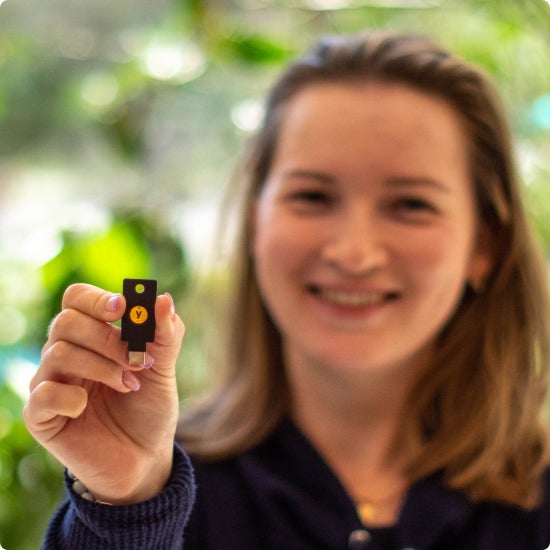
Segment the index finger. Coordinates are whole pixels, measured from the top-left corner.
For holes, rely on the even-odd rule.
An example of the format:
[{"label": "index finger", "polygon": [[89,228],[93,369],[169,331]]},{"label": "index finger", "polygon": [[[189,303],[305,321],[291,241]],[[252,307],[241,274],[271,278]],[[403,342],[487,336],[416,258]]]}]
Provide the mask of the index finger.
[{"label": "index finger", "polygon": [[94,318],[108,322],[114,322],[121,318],[124,312],[126,305],[125,299],[123,295],[106,291],[93,285],[82,283],[77,283],[69,286],[65,291],[62,301],[62,309],[74,309],[86,314]]}]

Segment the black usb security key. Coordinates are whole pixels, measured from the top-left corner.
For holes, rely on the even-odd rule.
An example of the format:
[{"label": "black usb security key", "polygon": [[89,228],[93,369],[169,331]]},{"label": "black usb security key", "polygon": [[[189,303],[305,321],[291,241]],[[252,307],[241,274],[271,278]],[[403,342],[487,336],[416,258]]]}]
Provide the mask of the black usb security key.
[{"label": "black usb security key", "polygon": [[157,290],[157,281],[146,279],[123,279],[123,294],[126,300],[126,308],[121,323],[121,339],[128,342],[129,364],[143,366],[146,362],[146,343],[154,341],[155,333],[155,317],[154,312]]}]

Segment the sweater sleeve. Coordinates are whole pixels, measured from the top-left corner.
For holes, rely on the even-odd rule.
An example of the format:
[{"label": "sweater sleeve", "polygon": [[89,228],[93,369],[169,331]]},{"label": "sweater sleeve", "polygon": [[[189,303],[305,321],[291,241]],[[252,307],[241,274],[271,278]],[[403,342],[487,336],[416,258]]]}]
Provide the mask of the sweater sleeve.
[{"label": "sweater sleeve", "polygon": [[148,501],[126,506],[111,506],[93,503],[74,493],[69,478],[65,476],[68,493],[68,497],[57,510],[51,521],[41,550],[105,550],[109,549],[124,550],[150,550],[162,548],[168,550],[183,550],[183,532],[194,503],[195,491],[194,475],[188,457],[176,443],[174,449],[174,461],[171,476],[163,492]]}]

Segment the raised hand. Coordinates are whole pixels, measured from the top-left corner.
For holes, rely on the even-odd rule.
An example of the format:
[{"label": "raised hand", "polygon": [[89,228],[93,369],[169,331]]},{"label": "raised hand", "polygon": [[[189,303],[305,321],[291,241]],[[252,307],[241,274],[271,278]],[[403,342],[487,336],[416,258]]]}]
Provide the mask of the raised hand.
[{"label": "raised hand", "polygon": [[178,413],[178,400],[175,373],[175,364],[184,332],[183,322],[175,313],[172,298],[168,295],[158,296],[155,306],[156,326],[155,341],[148,345],[147,368],[128,365],[126,343],[120,340],[120,329],[112,324],[121,318],[125,308],[125,298],[86,284],[77,284],[68,288],[64,295],[61,313],[52,321],[47,342],[43,347],[41,364],[30,385],[30,397],[24,409],[25,422],[32,435],[78,477],[97,499],[115,504],[127,504],[146,500],[161,491],[170,474],[174,436]]}]

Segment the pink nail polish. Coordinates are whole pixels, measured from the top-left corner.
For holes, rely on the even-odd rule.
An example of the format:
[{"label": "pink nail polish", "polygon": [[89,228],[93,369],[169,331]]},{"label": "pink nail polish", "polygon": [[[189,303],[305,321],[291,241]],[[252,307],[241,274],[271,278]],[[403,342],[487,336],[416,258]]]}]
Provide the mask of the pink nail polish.
[{"label": "pink nail polish", "polygon": [[146,361],[144,365],[143,363],[143,368],[146,369],[150,369],[153,365],[155,361],[155,359],[147,353],[146,356]]},{"label": "pink nail polish", "polygon": [[132,373],[131,371],[127,370],[123,370],[122,375],[122,381],[124,385],[128,388],[133,391],[137,391],[140,389],[141,385],[139,378]]},{"label": "pink nail polish", "polygon": [[110,312],[113,312],[117,310],[120,302],[120,296],[118,295],[114,295],[110,297],[106,303],[106,310]]}]

